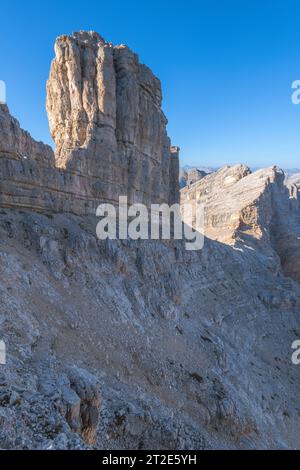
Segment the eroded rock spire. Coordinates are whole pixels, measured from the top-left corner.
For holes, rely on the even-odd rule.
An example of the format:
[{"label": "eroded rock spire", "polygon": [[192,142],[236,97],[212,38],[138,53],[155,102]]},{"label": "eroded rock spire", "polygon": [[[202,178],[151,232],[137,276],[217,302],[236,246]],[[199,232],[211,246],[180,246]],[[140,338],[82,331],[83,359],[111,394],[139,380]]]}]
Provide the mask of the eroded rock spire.
[{"label": "eroded rock spire", "polygon": [[162,95],[160,82],[147,67],[139,62],[138,56],[127,47],[122,45],[116,47],[105,41],[98,33],[81,31],[70,36],[62,36],[57,39],[55,45],[55,58],[52,63],[47,88],[47,108],[51,133],[56,145],[56,166],[90,176],[98,194],[108,200],[113,199],[115,194],[128,195],[130,202],[142,202],[148,204],[156,202],[174,202],[178,200],[178,151],[170,150],[171,145],[166,130],[167,121],[161,109]]}]

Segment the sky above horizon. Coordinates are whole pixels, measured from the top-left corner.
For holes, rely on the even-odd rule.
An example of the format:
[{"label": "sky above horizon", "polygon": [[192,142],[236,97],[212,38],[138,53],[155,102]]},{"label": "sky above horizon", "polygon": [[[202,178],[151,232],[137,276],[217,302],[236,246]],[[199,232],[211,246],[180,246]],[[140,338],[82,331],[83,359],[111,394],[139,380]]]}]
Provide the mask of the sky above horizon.
[{"label": "sky above horizon", "polygon": [[141,62],[146,63],[161,80],[163,92],[163,109],[169,121],[168,130],[173,145],[181,147],[181,165],[218,166],[226,164],[245,163],[252,167],[261,167],[276,164],[284,168],[300,167],[300,105],[291,104],[292,82],[300,78],[300,29],[298,23],[300,3],[294,0],[279,1],[203,0],[169,1],[165,0],[139,1],[61,1],[2,2],[0,9],[1,18],[0,41],[1,52],[0,79],[5,81],[7,90],[7,102],[11,112],[34,137],[52,145],[45,108],[46,85],[51,61],[54,56],[54,41],[57,36],[80,30],[94,30],[115,44],[125,43],[139,55]]}]

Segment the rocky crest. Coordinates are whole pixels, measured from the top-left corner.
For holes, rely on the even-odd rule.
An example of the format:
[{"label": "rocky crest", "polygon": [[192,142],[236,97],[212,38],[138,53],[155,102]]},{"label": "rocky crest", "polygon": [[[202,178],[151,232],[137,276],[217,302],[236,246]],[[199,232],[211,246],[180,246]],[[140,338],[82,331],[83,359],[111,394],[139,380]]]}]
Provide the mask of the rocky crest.
[{"label": "rocky crest", "polygon": [[[35,141],[28,132],[21,129],[17,120],[10,115],[7,105],[3,104],[0,104],[0,156],[2,159],[6,158],[10,158],[14,160],[27,159],[29,158],[44,166],[54,166],[54,154],[52,148],[40,142]],[[5,175],[1,173],[2,179]]]},{"label": "rocky crest", "polygon": [[201,170],[197,168],[191,168],[187,169],[181,168],[179,174],[179,182],[180,188],[182,188],[186,186],[190,186],[196,182],[200,180],[209,174],[208,172]]}]

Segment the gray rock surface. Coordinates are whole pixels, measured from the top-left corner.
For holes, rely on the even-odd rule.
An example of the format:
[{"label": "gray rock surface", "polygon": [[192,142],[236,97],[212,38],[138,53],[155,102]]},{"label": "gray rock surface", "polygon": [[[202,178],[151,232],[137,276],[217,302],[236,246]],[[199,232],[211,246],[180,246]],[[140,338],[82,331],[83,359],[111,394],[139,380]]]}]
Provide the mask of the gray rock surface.
[{"label": "gray rock surface", "polygon": [[209,174],[206,172],[197,168],[191,168],[193,169],[182,170],[180,174],[179,185],[180,183],[180,188],[182,188],[186,186],[190,186],[203,178]]},{"label": "gray rock surface", "polygon": [[291,363],[291,343],[299,337],[300,285],[280,275],[259,251],[236,248],[208,239],[201,252],[186,252],[183,242],[137,241],[99,241],[95,236],[96,220],[92,217],[57,214],[53,216],[7,209],[0,213],[0,296],[0,328],[7,347],[7,365],[1,367],[0,448],[7,448],[132,448],[173,449],[214,448],[298,448],[300,435],[298,390],[300,381],[299,368]]},{"label": "gray rock surface", "polygon": [[209,174],[217,170],[212,168],[206,167],[201,168],[195,167],[191,167],[187,165],[183,167],[180,167],[179,172],[179,185],[180,189],[184,188],[185,186],[189,186],[193,184]]},{"label": "gray rock surface", "polygon": [[137,55],[124,45],[114,47],[94,32],[81,32],[68,36],[62,36],[57,39],[55,46],[56,57],[52,63],[49,79],[47,85],[47,108],[51,132],[56,145],[56,166],[98,179],[101,184],[101,199],[114,201],[117,194],[128,195],[129,202],[142,202],[148,205],[152,203],[169,201],[177,185],[172,172],[173,160],[178,164],[178,155],[170,150],[171,144],[166,132],[167,121],[161,109],[162,95],[160,82],[146,66],[140,63]]},{"label": "gray rock surface", "polygon": [[26,159],[30,158],[42,165],[50,166],[54,164],[54,154],[51,147],[40,142],[35,141],[30,135],[29,133],[20,128],[19,122],[9,114],[8,105],[0,103],[0,157],[3,158],[8,157],[15,160]]}]

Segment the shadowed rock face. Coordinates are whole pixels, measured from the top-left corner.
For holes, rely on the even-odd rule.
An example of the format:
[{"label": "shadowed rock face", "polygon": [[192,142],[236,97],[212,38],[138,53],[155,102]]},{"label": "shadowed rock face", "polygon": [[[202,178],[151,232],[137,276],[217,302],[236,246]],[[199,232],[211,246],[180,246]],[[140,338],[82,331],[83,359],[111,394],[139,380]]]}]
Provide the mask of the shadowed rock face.
[{"label": "shadowed rock face", "polygon": [[51,217],[31,211],[2,210],[0,214],[0,318],[1,334],[7,346],[7,365],[0,369],[0,448],[83,448],[89,445],[106,449],[299,448],[300,427],[299,418],[299,368],[291,363],[291,343],[300,336],[300,284],[278,274],[258,250],[239,250],[216,241],[206,240],[202,251],[188,253],[181,242],[98,240],[95,235],[96,221],[94,217],[55,214]]},{"label": "shadowed rock face", "polygon": [[139,63],[138,56],[125,46],[115,46],[106,42],[96,32],[81,32],[58,38],[55,45],[55,58],[51,66],[50,76],[47,85],[47,108],[51,133],[56,145],[56,166],[100,179],[98,186],[100,195],[108,200],[112,197],[110,187],[114,188],[114,194],[127,194],[130,202],[141,202],[149,205],[155,202],[177,202],[178,194],[174,194],[173,188],[177,186],[172,167],[178,164],[178,154],[170,151],[170,141],[166,132],[167,121],[161,109],[162,96],[160,82],[146,66]]},{"label": "shadowed rock face", "polygon": [[280,258],[284,274],[300,282],[300,185],[290,184],[287,186],[282,186],[275,192],[275,215],[273,220],[271,229],[272,243]]},{"label": "shadowed rock face", "polygon": [[7,106],[0,104],[0,205],[4,207],[25,208],[43,212],[68,212],[79,214],[95,213],[96,207],[100,202],[93,187],[94,181],[87,176],[82,176],[68,171],[55,168],[55,158],[52,149],[48,146],[33,140],[29,133],[22,130],[17,120],[10,115]]},{"label": "shadowed rock face", "polygon": [[212,239],[238,247],[257,250],[265,257],[267,263],[271,262],[275,263],[274,268],[278,270],[281,266],[286,275],[300,281],[300,194],[295,184],[288,186],[284,184],[285,176],[282,170],[276,167],[259,170],[253,173],[245,165],[237,165],[232,167],[226,167],[207,176],[190,187],[181,189],[181,203],[203,204],[205,212],[205,235]]}]

